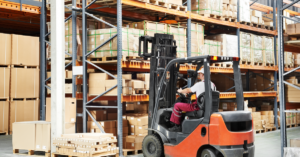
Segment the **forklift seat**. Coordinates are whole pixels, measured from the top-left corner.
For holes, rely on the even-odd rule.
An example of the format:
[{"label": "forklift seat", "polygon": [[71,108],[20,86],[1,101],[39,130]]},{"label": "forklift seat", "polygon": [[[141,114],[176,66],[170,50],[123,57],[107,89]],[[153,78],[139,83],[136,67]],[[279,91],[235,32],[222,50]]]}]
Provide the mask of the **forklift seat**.
[{"label": "forklift seat", "polygon": [[197,105],[199,108],[199,110],[190,112],[186,112],[186,114],[185,115],[192,119],[198,118],[202,118],[204,115],[204,104],[205,106],[204,101],[205,103],[204,99],[205,101],[204,95],[205,97],[205,92],[204,92],[198,96],[197,99]]}]

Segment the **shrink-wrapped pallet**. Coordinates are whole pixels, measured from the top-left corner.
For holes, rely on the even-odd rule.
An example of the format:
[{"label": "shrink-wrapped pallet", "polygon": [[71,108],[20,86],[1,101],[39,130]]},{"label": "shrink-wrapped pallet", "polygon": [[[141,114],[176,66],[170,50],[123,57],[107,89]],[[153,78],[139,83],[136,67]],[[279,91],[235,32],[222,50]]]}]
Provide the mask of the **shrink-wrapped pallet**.
[{"label": "shrink-wrapped pallet", "polygon": [[218,35],[213,35],[205,37],[207,39],[213,40],[221,42],[221,53],[219,53],[223,56],[239,57],[238,56],[238,47],[237,40],[238,40],[236,35],[222,34]]},{"label": "shrink-wrapped pallet", "polygon": [[192,0],[192,12],[198,14],[211,15],[209,14],[220,16],[222,16],[222,8],[223,0]]},{"label": "shrink-wrapped pallet", "polygon": [[240,21],[243,22],[250,22],[250,1],[248,0],[243,0],[239,2],[240,8],[239,6],[240,12],[239,10],[240,16]]},{"label": "shrink-wrapped pallet", "polygon": [[204,53],[205,51],[204,55],[220,56],[222,55],[221,50],[221,42],[212,40],[204,40],[205,49]]},{"label": "shrink-wrapped pallet", "polygon": [[[199,56],[204,54],[204,25],[199,23],[191,23],[191,56]],[[184,24],[180,24],[183,26],[187,26],[187,25],[185,22]]]},{"label": "shrink-wrapped pallet", "polygon": [[177,52],[177,58],[182,58],[187,57],[186,40],[186,27],[185,27],[178,25],[169,25],[168,24],[167,29],[168,34],[172,34],[174,36],[174,40],[176,40]]},{"label": "shrink-wrapped pallet", "polygon": [[296,68],[298,66],[300,66],[300,54],[294,54],[295,60],[295,64]]},{"label": "shrink-wrapped pallet", "polygon": [[[142,30],[130,28],[122,28],[122,55],[123,57],[132,56],[138,56],[139,38],[140,36],[144,35],[144,31]],[[88,31],[88,52],[90,52],[118,33],[116,28],[112,28],[110,29],[104,29],[92,30]],[[117,56],[117,38],[119,37],[115,37],[106,44],[91,54],[91,57],[110,57]]]},{"label": "shrink-wrapped pallet", "polygon": [[252,59],[251,50],[251,34],[243,32],[240,32],[240,52],[241,62],[247,64],[249,64],[250,63]]},{"label": "shrink-wrapped pallet", "polygon": [[286,67],[293,68],[294,66],[294,56],[292,52],[284,52],[284,64]]},{"label": "shrink-wrapped pallet", "polygon": [[274,60],[274,38],[265,36],[263,38],[264,41],[262,42],[264,43],[263,46],[263,52],[264,64],[267,65],[274,65],[275,61]]},{"label": "shrink-wrapped pallet", "polygon": [[262,65],[263,61],[263,46],[262,42],[263,40],[262,36],[258,36],[258,35],[251,34],[251,53],[253,57],[253,65]]}]

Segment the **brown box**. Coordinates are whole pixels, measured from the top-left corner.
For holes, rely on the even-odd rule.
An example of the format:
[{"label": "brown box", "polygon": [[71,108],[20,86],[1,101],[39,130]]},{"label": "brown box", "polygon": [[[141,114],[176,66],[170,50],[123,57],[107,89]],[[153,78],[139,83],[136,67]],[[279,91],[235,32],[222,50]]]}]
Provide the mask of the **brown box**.
[{"label": "brown box", "polygon": [[[90,112],[92,115],[96,120],[97,121],[103,121],[108,120],[107,117],[107,111],[105,110],[90,110]],[[88,121],[92,121],[92,119],[89,115],[88,117]]]},{"label": "brown box", "polygon": [[[131,80],[132,78],[132,74],[122,74],[122,79],[127,80]],[[117,75],[113,75],[116,76],[117,78]],[[114,78],[109,78],[112,79]]]},{"label": "brown box", "polygon": [[10,106],[9,105],[9,101],[0,101],[0,116],[1,114],[0,119],[0,132],[4,132],[9,133],[9,110]]},{"label": "brown box", "polygon": [[296,26],[295,31],[296,34],[300,34],[300,24],[298,23],[296,23],[295,26]]},{"label": "brown box", "polygon": [[50,122],[38,121],[32,121],[30,122],[19,122],[13,123],[13,129],[14,127],[13,134],[13,149],[20,149],[31,150],[46,151],[46,152],[50,150],[50,146],[51,146],[50,142],[50,138],[51,132],[50,127],[51,123]]},{"label": "brown box", "polygon": [[134,111],[134,109],[135,103],[126,103],[126,111]]},{"label": "brown box", "polygon": [[135,135],[135,125],[129,125],[129,135]]},{"label": "brown box", "polygon": [[[269,73],[265,73],[263,75],[265,78],[268,78],[268,79],[263,79],[263,82],[264,82],[264,89],[266,89],[269,88],[268,90],[270,91],[270,90],[273,90],[273,88],[269,88],[269,87],[271,87],[274,83],[272,81],[274,81],[274,74],[270,72]],[[269,81],[268,79],[270,79]],[[271,82],[270,80],[272,80]]]},{"label": "brown box", "polygon": [[15,65],[22,65],[39,66],[40,57],[38,56],[40,55],[39,50],[39,37],[26,36],[20,35],[12,35],[12,64]]},{"label": "brown box", "polygon": [[117,120],[118,116],[118,114],[116,113],[108,113],[107,116],[107,120]]},{"label": "brown box", "polygon": [[[76,98],[65,98],[65,123],[72,123],[76,122]],[[46,121],[51,121],[51,98],[46,98]]]},{"label": "brown box", "polygon": [[273,105],[261,105],[261,110],[264,111],[268,111],[273,110]]},{"label": "brown box", "polygon": [[148,133],[148,130],[146,130],[148,127],[148,125],[143,125],[145,126],[135,126],[135,135],[140,135],[138,136],[143,135]]},{"label": "brown box", "polygon": [[89,76],[89,95],[98,95],[104,92],[105,90],[105,86],[106,82],[104,82],[108,79],[108,75],[105,73],[90,73]]},{"label": "brown box", "polygon": [[144,89],[145,87],[145,82],[144,81],[136,80],[132,80],[131,83],[131,87],[134,89]]},{"label": "brown box", "polygon": [[66,70],[66,77],[64,78],[72,78],[73,77],[72,72],[73,71],[70,71]]},{"label": "brown box", "polygon": [[12,39],[11,34],[6,34],[0,33],[0,57],[1,55],[0,60],[0,65],[10,65],[11,63],[12,47],[12,43],[11,45]]},{"label": "brown box", "polygon": [[268,115],[269,117],[269,123],[274,124],[275,123],[274,116],[274,115]]},{"label": "brown box", "polygon": [[[105,129],[114,128],[116,128],[116,122],[115,120],[112,120],[108,121],[101,121],[97,122]],[[88,130],[95,128],[98,128],[96,124],[94,123],[96,122],[90,121],[89,120],[87,126]]]},{"label": "brown box", "polygon": [[127,136],[126,139],[126,149],[130,149],[141,150],[142,148],[142,143],[145,136]]},{"label": "brown box", "polygon": [[300,147],[300,138],[293,138],[295,139],[290,139],[290,147]]},{"label": "brown box", "polygon": [[[9,98],[10,82],[10,68],[8,68],[0,67],[0,71],[1,75],[0,80],[0,98]],[[1,42],[0,44],[1,46]]]},{"label": "brown box", "polygon": [[19,100],[15,100],[10,102],[10,131],[12,131],[13,130],[12,125],[12,123],[16,122],[33,121],[38,121],[39,119],[39,112],[40,112],[39,108],[40,104],[39,105],[39,100],[25,100],[27,101]]},{"label": "brown box", "polygon": [[127,120],[129,121],[129,125],[134,125],[139,126],[148,125],[148,115],[143,115],[137,116],[133,115],[135,116],[127,116]]},{"label": "brown box", "polygon": [[11,87],[10,93],[10,97],[13,98],[38,98],[39,96],[39,73],[40,75],[39,69],[35,69],[15,68],[11,68],[11,83],[10,87]]},{"label": "brown box", "polygon": [[149,102],[136,102],[134,106],[134,112],[138,112],[136,113],[146,111],[147,113],[148,110]]},{"label": "brown box", "polygon": [[286,31],[288,35],[289,34],[295,34],[296,32],[296,25],[294,24],[288,24],[287,27]]}]

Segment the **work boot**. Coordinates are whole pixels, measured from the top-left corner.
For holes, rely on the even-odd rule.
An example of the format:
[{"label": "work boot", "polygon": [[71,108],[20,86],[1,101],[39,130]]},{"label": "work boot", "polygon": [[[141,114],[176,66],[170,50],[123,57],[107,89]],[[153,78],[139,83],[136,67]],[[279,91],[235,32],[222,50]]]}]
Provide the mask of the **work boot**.
[{"label": "work boot", "polygon": [[169,128],[169,131],[176,132],[181,132],[181,125],[179,125],[175,124],[173,127]]}]

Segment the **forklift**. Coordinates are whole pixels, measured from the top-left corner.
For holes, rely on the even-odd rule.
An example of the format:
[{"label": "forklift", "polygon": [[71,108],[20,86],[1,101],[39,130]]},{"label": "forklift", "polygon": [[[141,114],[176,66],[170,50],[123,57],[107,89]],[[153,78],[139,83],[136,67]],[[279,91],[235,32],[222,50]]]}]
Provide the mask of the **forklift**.
[{"label": "forklift", "polygon": [[[145,157],[244,157],[254,157],[254,144],[253,123],[251,113],[247,111],[243,111],[244,103],[243,91],[239,66],[239,57],[215,56],[206,55],[193,57],[180,58],[176,58],[177,48],[173,35],[165,34],[154,34],[154,37],[146,36],[139,37],[139,55],[145,59],[150,59],[150,79],[149,100],[149,112],[148,135],[143,139],[142,148]],[[236,95],[237,111],[218,112],[220,95],[219,91],[212,91],[210,80],[210,64],[219,62],[233,62],[234,80]],[[177,92],[177,80],[183,80],[187,81],[187,85],[182,89],[190,87],[196,83],[197,79],[197,71],[204,67],[205,81],[205,92],[196,98],[197,104],[201,110],[183,113],[181,132],[173,132],[168,130],[172,126],[170,119],[175,102],[183,102],[190,103],[192,94],[184,95]],[[185,79],[179,70],[182,64],[189,64],[196,65],[196,70],[187,70],[187,79]],[[150,43],[152,44],[151,49],[147,49]]]}]

